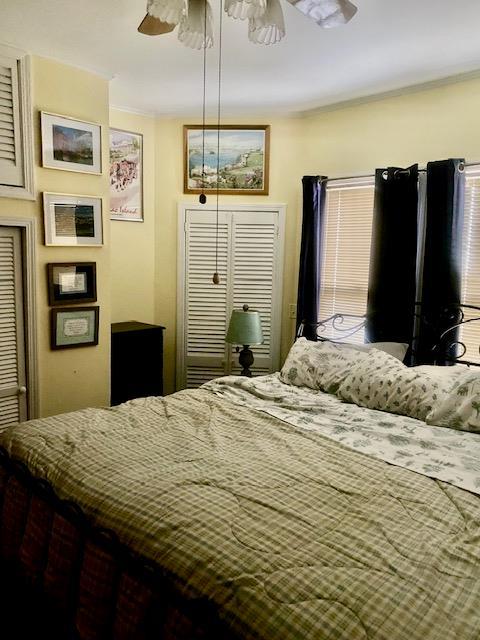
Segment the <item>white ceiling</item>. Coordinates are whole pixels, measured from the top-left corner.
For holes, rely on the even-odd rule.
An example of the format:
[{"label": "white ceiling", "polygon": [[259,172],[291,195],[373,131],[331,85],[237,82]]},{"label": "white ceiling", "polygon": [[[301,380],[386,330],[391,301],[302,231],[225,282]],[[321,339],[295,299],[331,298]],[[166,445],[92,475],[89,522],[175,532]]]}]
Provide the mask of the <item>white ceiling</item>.
[{"label": "white ceiling", "polygon": [[[394,90],[480,69],[480,2],[476,0],[353,0],[358,7],[357,16],[347,25],[333,30],[323,30],[285,1],[281,0],[285,16],[287,35],[281,43],[269,46],[251,44],[247,37],[247,24],[224,16],[223,77],[222,99],[223,115],[290,114],[361,97]],[[171,116],[198,116],[201,112],[202,84],[202,52],[190,50],[177,40],[176,32],[156,37],[143,36],[135,31],[145,12],[146,0],[0,0],[0,42],[8,43],[35,53],[111,76],[111,104],[124,108]],[[217,48],[208,51],[209,78],[207,115],[215,116]],[[218,0],[211,0],[215,23],[218,27]]]}]

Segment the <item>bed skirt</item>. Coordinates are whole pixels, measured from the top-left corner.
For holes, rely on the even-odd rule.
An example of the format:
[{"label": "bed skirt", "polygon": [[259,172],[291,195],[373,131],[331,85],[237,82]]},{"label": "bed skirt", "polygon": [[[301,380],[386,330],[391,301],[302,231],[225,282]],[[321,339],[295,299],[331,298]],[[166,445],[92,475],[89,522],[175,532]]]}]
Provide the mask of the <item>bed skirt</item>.
[{"label": "bed skirt", "polygon": [[55,627],[55,637],[76,638],[80,640],[206,640],[238,640],[237,636],[221,621],[213,604],[205,600],[187,600],[173,588],[171,579],[157,566],[133,553],[120,543],[113,532],[97,528],[90,524],[79,507],[73,503],[60,500],[46,481],[34,478],[23,464],[10,459],[4,449],[0,448],[0,559],[2,575],[18,583],[48,610],[55,613],[47,617]]}]

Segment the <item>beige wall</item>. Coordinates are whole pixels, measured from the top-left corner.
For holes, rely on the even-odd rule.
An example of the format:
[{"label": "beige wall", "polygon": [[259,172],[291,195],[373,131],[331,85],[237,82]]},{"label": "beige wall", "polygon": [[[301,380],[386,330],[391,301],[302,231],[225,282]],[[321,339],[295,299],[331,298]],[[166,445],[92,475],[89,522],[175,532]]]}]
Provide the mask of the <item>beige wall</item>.
[{"label": "beige wall", "polygon": [[[41,58],[33,58],[33,101],[35,108],[37,201],[33,202],[0,198],[0,215],[36,217],[38,223],[37,274],[40,406],[41,414],[47,415],[80,407],[109,404],[109,321],[137,320],[165,325],[165,392],[174,390],[175,370],[177,208],[179,202],[197,201],[196,196],[183,195],[183,120],[156,119],[113,110],[108,114],[108,82],[93,74]],[[308,116],[302,119],[234,119],[234,123],[269,123],[271,129],[270,196],[223,196],[220,203],[285,203],[287,208],[282,325],[282,355],[286,354],[292,337],[293,321],[288,318],[288,305],[295,302],[301,211],[301,175],[323,173],[333,177],[373,172],[375,167],[391,164],[403,165],[451,156],[464,156],[469,160],[480,160],[480,129],[477,124],[480,107],[480,80],[471,80],[434,89]],[[40,168],[39,110],[46,110],[100,123],[103,127],[103,162],[108,167],[108,123],[115,127],[142,133],[144,137],[144,223],[108,222],[108,173],[98,176]],[[94,260],[97,264],[98,288],[101,324],[99,346],[53,352],[49,348],[49,312],[46,287],[45,263],[71,260]],[[41,197],[43,191],[104,196],[104,248],[61,248],[44,246]]]},{"label": "beige wall", "polygon": [[480,128],[478,124],[480,105],[480,78],[390,98],[329,112],[325,112],[305,118],[304,125],[305,138],[303,172],[323,173],[331,177],[370,173],[377,167],[397,165],[403,166],[417,162],[424,165],[427,161],[453,157],[465,157],[470,161],[480,161]]},{"label": "beige wall", "polygon": [[[220,203],[285,203],[287,208],[282,325],[282,357],[286,355],[292,339],[294,322],[288,316],[288,305],[296,302],[296,294],[302,201],[301,180],[302,175],[326,174],[331,177],[370,173],[377,167],[394,164],[403,165],[454,156],[465,156],[470,160],[480,160],[480,128],[477,123],[480,106],[480,80],[472,80],[397,97],[389,98],[328,112],[324,111],[301,119],[278,119],[262,118],[225,121],[240,124],[271,124],[270,196],[223,196]],[[128,301],[123,294],[126,287],[131,293],[138,278],[129,275],[142,271],[143,281],[142,297],[152,286],[150,260],[154,259],[155,271],[153,279],[154,321],[165,326],[165,392],[174,391],[175,371],[177,226],[177,207],[180,202],[197,202],[198,197],[183,194],[183,120],[157,118],[155,122],[154,160],[155,168],[154,176],[146,166],[146,192],[151,193],[150,181],[155,182],[155,225],[154,246],[147,222],[137,232],[135,246],[125,223],[112,223],[112,255],[113,317],[117,319],[139,319],[140,310],[149,311],[151,301],[132,294]],[[135,131],[151,132],[151,120],[136,116],[112,112],[112,122]],[[116,230],[121,224],[123,234]]]},{"label": "beige wall", "polygon": [[143,195],[144,223],[112,220],[110,224],[111,250],[111,283],[112,305],[112,322],[120,322],[133,320],[149,323],[155,322],[155,288],[154,284],[155,266],[155,234],[156,218],[155,195],[155,119],[111,109],[110,116],[110,127],[143,134]]},{"label": "beige wall", "polygon": [[[0,198],[0,225],[2,216],[35,218],[37,223],[37,326],[39,382],[39,403],[40,415],[45,416],[88,406],[101,406],[109,403],[109,359],[110,293],[109,270],[109,232],[108,217],[105,213],[108,202],[104,199],[104,246],[99,248],[55,247],[44,247],[43,214],[41,198],[43,191],[107,197],[108,193],[107,175],[99,176],[41,168],[39,120],[39,112],[43,110],[102,124],[103,166],[108,166],[108,82],[90,73],[35,56],[32,61],[35,146],[35,183],[37,194],[35,202],[29,201]],[[100,307],[99,346],[55,351],[50,350],[49,312],[46,277],[46,263],[63,261],[96,261],[97,268],[98,303]]]},{"label": "beige wall", "polygon": [[[177,240],[177,207],[179,202],[198,202],[198,196],[183,195],[183,126],[185,120],[164,120],[158,119],[156,129],[157,162],[156,167],[157,201],[156,252],[156,321],[166,326],[165,343],[165,392],[173,392],[175,383],[176,282]],[[270,196],[220,196],[220,204],[261,203],[287,204],[286,228],[287,245],[294,246],[297,233],[298,210],[301,204],[301,191],[299,187],[301,177],[300,158],[301,124],[299,120],[289,119],[261,119],[250,120],[235,119],[232,124],[271,124]],[[282,318],[282,354],[286,354],[290,345],[292,321],[288,319],[288,303],[295,302],[294,287],[296,268],[295,257],[290,250],[285,253],[284,280],[284,294]],[[196,123],[190,120],[188,124]]]}]

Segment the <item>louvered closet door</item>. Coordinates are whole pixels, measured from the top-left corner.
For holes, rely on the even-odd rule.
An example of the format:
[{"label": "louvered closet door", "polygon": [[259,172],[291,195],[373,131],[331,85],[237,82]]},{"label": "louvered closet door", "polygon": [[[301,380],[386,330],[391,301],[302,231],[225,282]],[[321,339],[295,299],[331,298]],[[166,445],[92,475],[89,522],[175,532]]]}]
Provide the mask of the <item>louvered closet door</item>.
[{"label": "louvered closet door", "polygon": [[[233,308],[241,309],[246,302],[252,310],[260,311],[264,344],[251,346],[255,360],[252,369],[255,375],[264,375],[278,368],[272,343],[272,320],[275,297],[275,285],[276,275],[275,271],[278,230],[278,214],[264,213],[259,216],[258,212],[233,213],[232,240],[232,288]],[[238,355],[233,347],[230,354],[230,363],[229,372],[239,373]]]},{"label": "louvered closet door", "polygon": [[183,317],[179,318],[179,327],[184,326],[178,335],[177,386],[193,388],[216,377],[239,372],[238,355],[233,347],[224,342],[232,310],[247,305],[260,312],[265,341],[263,345],[252,346],[255,360],[252,370],[255,375],[261,375],[278,369],[279,361],[281,310],[281,242],[279,238],[279,212],[243,210],[219,212],[218,243],[218,270],[221,281],[220,285],[213,285],[212,278],[215,268],[216,212],[210,211],[187,210],[185,212],[184,237],[184,279],[179,281],[179,297],[184,296]]},{"label": "louvered closet door", "polygon": [[20,231],[14,228],[0,227],[0,426],[27,419],[25,353],[24,340],[21,240]]},{"label": "louvered closet door", "polygon": [[19,107],[19,92],[17,66],[17,60],[0,56],[0,174],[2,183],[11,186],[22,186],[24,181],[21,145]]},{"label": "louvered closet door", "polygon": [[230,216],[219,211],[218,240],[218,272],[220,276],[220,285],[213,285],[212,278],[215,267],[216,212],[196,212],[188,211],[185,229],[186,277],[185,282],[185,347],[186,387],[194,388],[215,377],[223,375],[226,370],[225,338],[227,318],[227,272],[228,250],[230,239]]}]

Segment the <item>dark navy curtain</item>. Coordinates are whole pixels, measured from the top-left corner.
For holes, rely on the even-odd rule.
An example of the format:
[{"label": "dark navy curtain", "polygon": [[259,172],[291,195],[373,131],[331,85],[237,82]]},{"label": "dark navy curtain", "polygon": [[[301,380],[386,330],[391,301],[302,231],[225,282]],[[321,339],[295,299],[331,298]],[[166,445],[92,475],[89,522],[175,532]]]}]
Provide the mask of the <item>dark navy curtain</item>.
[{"label": "dark navy curtain", "polygon": [[[415,364],[447,364],[449,352],[435,350],[441,334],[457,323],[458,315],[456,307],[461,301],[462,236],[464,211],[465,176],[464,159],[451,159],[427,163],[426,225],[421,296],[418,312],[420,316],[415,351]],[[454,342],[458,337],[458,331],[451,331],[447,342]]]},{"label": "dark navy curtain", "polygon": [[406,169],[391,167],[387,169],[377,169],[375,179],[375,192],[366,325],[367,340],[371,342],[388,341],[411,343],[414,323],[416,290],[418,186],[418,164]]},{"label": "dark navy curtain", "polygon": [[309,339],[316,340],[316,323],[318,322],[319,308],[320,278],[323,230],[326,195],[326,188],[327,178],[322,176],[304,176],[302,180],[303,188],[303,213],[301,247],[297,307],[297,331],[300,324],[305,323],[303,335]]}]

